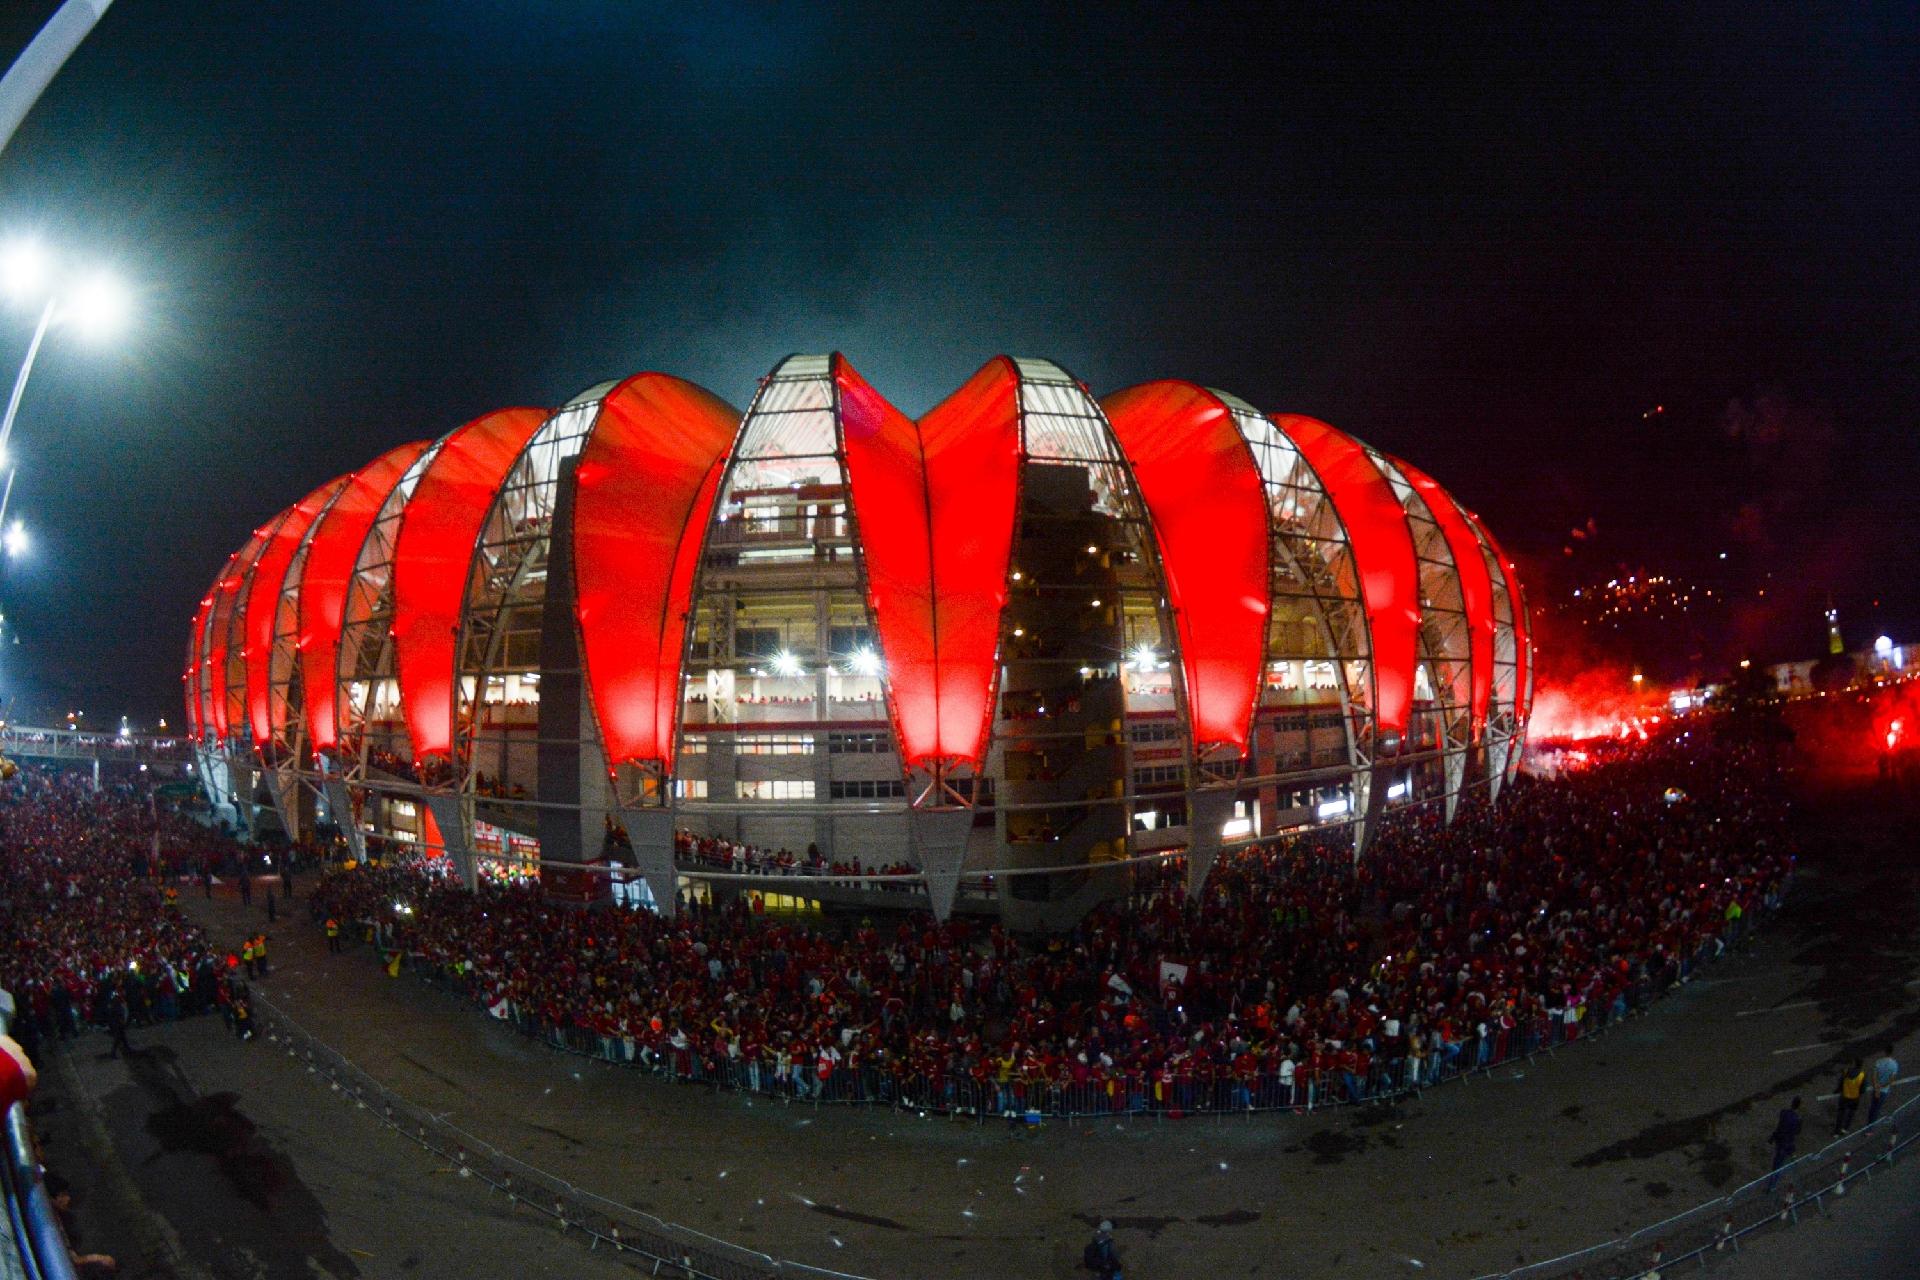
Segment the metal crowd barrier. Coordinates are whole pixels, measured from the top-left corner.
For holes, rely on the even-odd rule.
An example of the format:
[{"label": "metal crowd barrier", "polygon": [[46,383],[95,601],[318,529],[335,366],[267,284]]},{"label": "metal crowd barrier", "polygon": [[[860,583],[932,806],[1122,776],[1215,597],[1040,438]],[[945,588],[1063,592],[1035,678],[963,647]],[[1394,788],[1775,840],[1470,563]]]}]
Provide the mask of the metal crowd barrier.
[{"label": "metal crowd barrier", "polygon": [[[33,1145],[23,1103],[15,1103],[5,1112],[5,1158],[0,1160],[0,1194],[5,1200],[6,1220],[0,1227],[6,1248],[0,1250],[0,1276],[7,1280],[76,1280],[71,1250],[43,1182]],[[9,1031],[8,1018],[0,1013],[0,1033]]]},{"label": "metal crowd barrier", "polygon": [[575,1237],[592,1250],[608,1249],[647,1275],[690,1280],[763,1280],[767,1277],[798,1277],[816,1280],[866,1280],[853,1274],[774,1258],[609,1200],[515,1158],[441,1117],[391,1092],[340,1053],[303,1029],[255,988],[252,997],[259,1027],[270,1047],[299,1062],[335,1096],[441,1158],[460,1179],[478,1179],[490,1195],[499,1193],[514,1210],[548,1218],[563,1233]]},{"label": "metal crowd barrier", "polygon": [[1745,1243],[1758,1235],[1791,1228],[1805,1212],[1832,1216],[1857,1184],[1891,1168],[1903,1152],[1920,1138],[1920,1095],[1868,1124],[1749,1182],[1731,1192],[1629,1234],[1558,1257],[1483,1276],[1478,1280],[1533,1280],[1577,1276],[1587,1280],[1657,1280],[1661,1274],[1674,1275],[1683,1264],[1691,1272],[1737,1256]]}]

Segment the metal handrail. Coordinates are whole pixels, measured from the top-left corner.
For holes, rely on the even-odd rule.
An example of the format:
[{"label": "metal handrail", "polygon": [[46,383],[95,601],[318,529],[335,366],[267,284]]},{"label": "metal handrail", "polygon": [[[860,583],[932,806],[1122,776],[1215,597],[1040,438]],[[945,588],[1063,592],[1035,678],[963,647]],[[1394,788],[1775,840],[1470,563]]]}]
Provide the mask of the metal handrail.
[{"label": "metal handrail", "polygon": [[[1549,1259],[1481,1276],[1477,1280],[1539,1280],[1578,1274],[1592,1280],[1654,1280],[1661,1272],[1691,1261],[1704,1268],[1718,1254],[1738,1252],[1742,1241],[1767,1228],[1794,1225],[1805,1207],[1830,1211],[1832,1201],[1847,1195],[1849,1185],[1893,1164],[1901,1153],[1920,1139],[1920,1096],[1916,1096],[1866,1125],[1729,1192],[1626,1234]],[[1900,1134],[1903,1120],[1909,1132]]]},{"label": "metal handrail", "polygon": [[[77,1280],[69,1244],[46,1190],[35,1155],[24,1103],[14,1102],[5,1116],[5,1158],[0,1172],[9,1215],[15,1224],[16,1242],[25,1273],[36,1280]],[[9,1020],[0,1012],[0,1033],[9,1030]]]}]

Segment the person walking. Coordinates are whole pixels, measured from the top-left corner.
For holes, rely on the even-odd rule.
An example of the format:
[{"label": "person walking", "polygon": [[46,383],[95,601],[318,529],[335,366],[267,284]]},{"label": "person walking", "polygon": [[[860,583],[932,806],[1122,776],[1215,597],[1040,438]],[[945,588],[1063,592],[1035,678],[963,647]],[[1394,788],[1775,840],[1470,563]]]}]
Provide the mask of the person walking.
[{"label": "person walking", "polygon": [[1771,1176],[1767,1185],[1767,1192],[1771,1192],[1778,1180],[1781,1168],[1793,1159],[1802,1124],[1801,1110],[1802,1098],[1795,1096],[1789,1107],[1780,1110],[1775,1128],[1770,1137],[1774,1145],[1774,1158]]},{"label": "person walking", "polygon": [[1083,1267],[1103,1280],[1122,1280],[1122,1270],[1112,1235],[1113,1225],[1111,1221],[1104,1220],[1099,1223],[1095,1236],[1083,1249]]},{"label": "person walking", "polygon": [[1867,1075],[1863,1059],[1856,1057],[1850,1067],[1843,1071],[1837,1089],[1839,1095],[1836,1116],[1835,1137],[1842,1136],[1849,1130],[1866,1087]]},{"label": "person walking", "polygon": [[254,954],[259,976],[263,978],[270,976],[270,972],[267,953],[268,934],[264,931],[254,939]]},{"label": "person walking", "polygon": [[240,896],[244,907],[251,905],[251,877],[245,864],[243,855],[238,881]]},{"label": "person walking", "polygon": [[135,1056],[135,1050],[126,1037],[131,1018],[129,1006],[121,985],[116,981],[107,1003],[106,1012],[106,1022],[112,1038],[111,1058],[118,1059],[123,1050],[130,1059]]},{"label": "person walking", "polygon": [[1870,1098],[1866,1124],[1871,1125],[1880,1115],[1888,1095],[1898,1076],[1899,1064],[1894,1055],[1894,1046],[1888,1043],[1882,1056],[1875,1061],[1872,1068]]},{"label": "person walking", "polygon": [[330,915],[325,922],[325,929],[328,951],[335,954],[340,953],[342,949],[340,941],[340,927],[337,918]]},{"label": "person walking", "polygon": [[269,923],[277,922],[276,900],[273,886],[268,884],[266,900],[266,910]]}]

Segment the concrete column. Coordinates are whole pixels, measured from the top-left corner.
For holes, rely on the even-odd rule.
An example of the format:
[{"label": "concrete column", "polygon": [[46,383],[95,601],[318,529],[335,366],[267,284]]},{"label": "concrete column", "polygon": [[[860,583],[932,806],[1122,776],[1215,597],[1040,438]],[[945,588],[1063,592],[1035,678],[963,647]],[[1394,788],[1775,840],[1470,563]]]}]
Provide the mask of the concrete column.
[{"label": "concrete column", "polygon": [[425,795],[425,802],[439,831],[447,855],[451,860],[464,885],[470,890],[477,888],[477,865],[471,841],[471,822],[467,815],[467,805],[463,796],[447,792],[432,792]]},{"label": "concrete column", "polygon": [[1188,893],[1190,898],[1198,899],[1223,842],[1222,829],[1231,816],[1235,793],[1231,788],[1209,788],[1187,792],[1188,821]]},{"label": "concrete column", "polygon": [[350,854],[356,862],[366,861],[366,847],[365,834],[352,807],[351,797],[345,778],[329,772],[324,776],[323,785],[329,810],[337,826],[346,837]]},{"label": "concrete column", "polygon": [[909,837],[930,897],[932,910],[937,920],[943,922],[949,917],[957,892],[957,881],[964,862],[974,816],[971,809],[930,809],[909,811]]},{"label": "concrete column", "polygon": [[1466,767],[1469,753],[1467,747],[1445,750],[1442,761],[1445,791],[1444,806],[1445,821],[1448,826],[1454,821],[1462,789],[1465,781]]},{"label": "concrete column", "polygon": [[1354,774],[1352,783],[1353,843],[1354,859],[1357,864],[1371,839],[1384,803],[1386,789],[1375,776],[1381,767],[1377,765]]},{"label": "concrete column", "polygon": [[[572,527],[577,459],[562,461],[549,543],[540,648],[541,679],[536,756],[536,796],[545,806],[536,811],[542,862],[597,863],[603,861],[605,824],[612,807],[611,787],[594,729],[576,633]],[[608,896],[608,884],[598,873],[542,867],[543,887],[550,898],[586,904]]]},{"label": "concrete column", "polygon": [[674,864],[674,832],[672,811],[667,808],[636,808],[622,807],[618,814],[631,840],[636,867],[649,888],[660,913],[670,917],[677,911],[677,871]]},{"label": "concrete column", "polygon": [[273,806],[290,841],[299,839],[299,808],[297,791],[298,783],[290,771],[279,768],[263,769],[263,779]]}]

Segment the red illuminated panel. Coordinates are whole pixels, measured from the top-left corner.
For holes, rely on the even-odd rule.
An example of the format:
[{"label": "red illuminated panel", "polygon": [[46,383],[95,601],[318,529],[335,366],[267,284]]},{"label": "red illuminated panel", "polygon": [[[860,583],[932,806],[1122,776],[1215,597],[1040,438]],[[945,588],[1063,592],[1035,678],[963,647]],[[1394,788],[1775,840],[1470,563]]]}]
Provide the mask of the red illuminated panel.
[{"label": "red illuminated panel", "polygon": [[[254,563],[265,541],[265,528],[256,531],[244,548],[230,558],[226,569],[214,587],[214,602],[209,619],[210,630],[206,667],[208,709],[217,739],[224,743],[228,736],[231,721],[228,684],[230,650],[229,641],[247,569]],[[268,527],[281,517],[277,515]]]},{"label": "red illuminated panel", "polygon": [[256,748],[264,749],[272,734],[269,691],[271,656],[277,611],[287,569],[309,527],[348,479],[342,476],[317,489],[290,508],[272,527],[254,567],[245,602],[244,633],[245,693],[248,719]]},{"label": "red illuminated panel", "polygon": [[1530,711],[1530,651],[1528,627],[1522,589],[1515,567],[1479,517],[1469,512],[1467,517],[1491,550],[1502,568],[1506,583],[1515,634],[1516,673],[1515,688],[1515,715],[1524,722]]},{"label": "red illuminated panel", "polygon": [[1019,471],[1018,374],[1011,360],[996,358],[916,424],[888,403],[838,355],[834,367],[851,495],[900,750],[907,765],[983,760],[996,673],[995,659],[1010,562]]},{"label": "red illuminated panel", "polygon": [[202,732],[202,709],[199,679],[202,668],[201,655],[205,637],[205,630],[219,582],[218,577],[196,610],[191,629],[188,659],[183,678],[187,728],[190,737],[197,742]]},{"label": "red illuminated panel", "polygon": [[1400,459],[1392,460],[1423,500],[1445,537],[1457,569],[1471,640],[1471,681],[1470,710],[1473,741],[1481,737],[1492,690],[1496,628],[1491,581],[1481,544],[1468,518],[1455,499],[1426,474]]},{"label": "red illuminated panel", "polygon": [[1467,518],[1501,566],[1507,590],[1515,635],[1516,674],[1514,699],[1516,716],[1524,720],[1527,710],[1528,646],[1525,614],[1517,573],[1479,517],[1467,511]]},{"label": "red illuminated panel", "polygon": [[1176,622],[1196,748],[1227,744],[1243,756],[1249,747],[1250,725],[1260,685],[1271,600],[1270,548],[1265,489],[1257,465],[1227,406],[1206,390],[1186,382],[1158,381],[1118,391],[1100,402],[1128,459],[1150,516]]},{"label": "red illuminated panel", "polygon": [[416,807],[421,818],[421,846],[425,855],[429,858],[445,857],[446,847],[443,834],[433,814],[431,806],[427,804],[421,804]]},{"label": "red illuminated panel", "polygon": [[671,771],[687,621],[702,540],[741,414],[697,385],[654,372],[628,379],[607,396],[577,464],[573,538],[576,609],[589,691],[610,768],[632,761],[660,761],[662,769]]},{"label": "red illuminated panel", "polygon": [[405,472],[427,446],[427,442],[414,442],[394,448],[353,475],[322,518],[310,541],[302,573],[297,610],[297,635],[304,707],[313,748],[318,752],[337,745],[337,660],[349,580],[355,562],[381,506]]},{"label": "red illuminated panel", "polygon": [[393,635],[400,697],[415,760],[451,754],[456,633],[475,543],[500,483],[530,436],[549,415],[544,409],[515,408],[497,411],[470,422],[450,435],[421,476],[403,514],[393,559]]},{"label": "red illuminated panel", "polygon": [[1403,509],[1391,485],[1356,441],[1324,422],[1297,415],[1274,415],[1271,420],[1298,448],[1324,484],[1349,537],[1368,616],[1377,695],[1375,713],[1381,731],[1405,733],[1411,708],[1421,607],[1416,553]]}]

